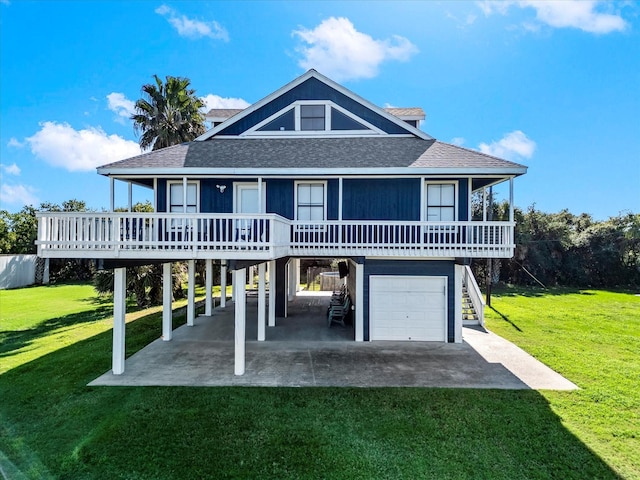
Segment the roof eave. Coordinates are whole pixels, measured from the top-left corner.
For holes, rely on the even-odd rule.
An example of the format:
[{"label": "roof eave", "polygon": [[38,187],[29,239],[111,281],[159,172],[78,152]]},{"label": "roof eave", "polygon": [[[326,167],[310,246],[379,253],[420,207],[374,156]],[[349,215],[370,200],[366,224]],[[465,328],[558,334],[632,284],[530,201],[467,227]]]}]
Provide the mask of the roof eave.
[{"label": "roof eave", "polygon": [[311,168],[194,168],[187,167],[177,168],[98,168],[98,173],[107,176],[138,176],[143,175],[148,177],[159,176],[183,176],[206,175],[233,176],[294,176],[298,175],[315,176],[356,175],[388,175],[392,176],[405,175],[413,176],[418,175],[451,175],[474,176],[478,175],[489,176],[518,176],[527,173],[527,167],[522,166],[489,168],[485,167],[462,167],[458,168],[428,167],[374,168],[327,168],[323,169]]}]

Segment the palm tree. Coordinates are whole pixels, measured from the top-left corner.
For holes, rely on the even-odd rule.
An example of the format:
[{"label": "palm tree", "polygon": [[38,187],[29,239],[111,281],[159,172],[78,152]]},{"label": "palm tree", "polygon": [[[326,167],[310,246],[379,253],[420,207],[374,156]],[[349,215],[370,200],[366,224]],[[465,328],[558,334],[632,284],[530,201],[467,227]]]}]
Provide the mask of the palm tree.
[{"label": "palm tree", "polygon": [[188,78],[167,76],[165,84],[157,75],[154,75],[155,83],[146,84],[142,88],[143,98],[136,101],[135,106],[136,113],[131,116],[136,134],[140,134],[139,145],[144,150],[150,149],[155,150],[190,141],[205,132],[204,117],[200,111],[204,104],[202,100],[195,95],[195,89],[188,88],[191,82]]}]

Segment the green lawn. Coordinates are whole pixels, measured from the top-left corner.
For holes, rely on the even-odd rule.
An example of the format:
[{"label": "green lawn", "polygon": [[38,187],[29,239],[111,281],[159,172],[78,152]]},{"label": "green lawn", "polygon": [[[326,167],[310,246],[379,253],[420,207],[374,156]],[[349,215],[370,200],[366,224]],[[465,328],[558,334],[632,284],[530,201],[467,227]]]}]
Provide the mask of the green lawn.
[{"label": "green lawn", "polygon": [[[595,292],[514,295],[511,291],[494,298],[493,306],[499,313],[488,311],[488,327],[509,337],[580,385],[581,391],[561,393],[553,392],[403,388],[378,389],[336,388],[240,388],[86,387],[87,383],[111,367],[110,303],[95,300],[89,290],[61,304],[48,317],[33,307],[55,287],[0,292],[0,333],[3,337],[0,363],[0,466],[9,478],[113,479],[284,478],[438,478],[522,479],[529,478],[640,478],[638,435],[638,342],[640,335],[640,298],[630,295]],[[131,313],[127,330],[127,356],[161,335],[161,314],[157,311]],[[67,327],[79,331],[75,339],[62,344],[56,336]],[[22,330],[22,340],[5,345],[5,339]],[[67,295],[63,290],[72,286],[58,288],[53,297]],[[17,318],[26,307],[32,310],[27,317]],[[175,326],[185,319],[175,318]]]}]

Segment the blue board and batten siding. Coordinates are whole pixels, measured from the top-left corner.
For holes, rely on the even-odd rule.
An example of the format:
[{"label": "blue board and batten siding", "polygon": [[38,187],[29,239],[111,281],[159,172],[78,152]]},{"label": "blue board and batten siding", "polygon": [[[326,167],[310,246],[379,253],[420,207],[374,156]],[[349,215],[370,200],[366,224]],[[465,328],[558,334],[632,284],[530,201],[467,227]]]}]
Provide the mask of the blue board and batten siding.
[{"label": "blue board and batten siding", "polygon": [[[377,260],[365,259],[364,265],[363,306],[364,304],[363,317],[364,341],[370,340],[370,318],[369,314],[370,296],[370,275],[407,276],[438,276],[447,277],[447,342],[455,342],[455,262],[444,260],[433,261],[405,260]],[[393,302],[394,298],[389,298],[388,302]]]},{"label": "blue board and batten siding", "polygon": [[[343,182],[343,220],[366,220],[419,221],[421,206],[420,195],[421,189],[420,178],[353,179],[345,178]],[[233,187],[234,179],[205,178],[200,180],[200,213],[233,213]],[[264,179],[264,187],[266,191],[266,212],[277,214],[288,219],[295,219],[295,179]],[[334,178],[327,180],[327,220],[337,220],[339,216],[339,180]],[[463,221],[468,220],[468,210],[469,202],[467,179],[448,179],[458,181],[458,220]],[[167,212],[167,179],[158,179],[157,205],[156,212]],[[236,180],[242,182],[257,182],[257,179],[245,179]],[[226,188],[222,194],[216,186],[223,184]]]},{"label": "blue board and batten siding", "polygon": [[304,82],[281,95],[245,117],[236,121],[221,131],[217,135],[229,135],[234,136],[239,135],[276,113],[290,106],[293,102],[309,100],[326,100],[331,101],[380,129],[389,134],[409,134],[411,133],[397,124],[315,78],[309,78]]}]

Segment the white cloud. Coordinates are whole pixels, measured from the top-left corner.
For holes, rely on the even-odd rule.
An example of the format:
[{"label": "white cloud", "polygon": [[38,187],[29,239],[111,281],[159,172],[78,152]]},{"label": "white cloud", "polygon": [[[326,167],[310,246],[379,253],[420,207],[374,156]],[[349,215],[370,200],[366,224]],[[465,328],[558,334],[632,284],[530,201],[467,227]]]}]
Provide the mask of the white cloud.
[{"label": "white cloud", "polygon": [[302,28],[291,32],[304,43],[296,49],[302,56],[298,63],[304,69],[314,68],[337,81],[362,78],[371,78],[377,75],[381,62],[389,60],[407,61],[410,57],[418,52],[417,47],[404,37],[394,35],[389,39],[377,40],[364,33],[357,31],[349,19],[331,17],[324,20],[313,30]]},{"label": "white cloud", "polygon": [[129,119],[135,112],[135,102],[132,101],[126,98],[124,94],[116,92],[114,92],[107,95],[108,104],[108,108],[119,116],[118,121],[123,124],[125,119]]},{"label": "white cloud", "polygon": [[108,135],[100,128],[90,127],[80,130],[76,130],[66,123],[45,122],[41,124],[41,129],[32,136],[26,139],[30,146],[32,153],[55,167],[61,167],[71,171],[89,171],[99,166],[140,154],[141,152],[138,144],[116,135]]},{"label": "white cloud", "polygon": [[209,94],[201,98],[205,105],[205,113],[214,108],[219,109],[242,109],[246,108],[251,105],[243,99],[239,98],[227,97],[223,97],[213,94]]},{"label": "white cloud", "polygon": [[19,176],[21,172],[21,169],[16,165],[18,164],[14,163],[11,165],[0,164],[0,169],[6,173],[6,174],[11,175]]},{"label": "white cloud", "polygon": [[20,148],[24,146],[24,143],[18,141],[15,137],[11,137],[8,142],[7,145],[7,146],[16,148]]},{"label": "white cloud", "polygon": [[31,187],[26,185],[16,185],[2,184],[0,187],[0,204],[19,205],[17,206],[26,205],[35,205],[40,203],[35,194],[35,190]]},{"label": "white cloud", "polygon": [[[540,22],[555,28],[576,28],[590,33],[603,34],[624,30],[628,24],[620,15],[601,10],[612,8],[611,3],[597,0],[572,0],[558,1],[536,0],[521,0],[517,1],[486,1],[477,3],[486,16],[495,13],[505,15],[511,6],[516,6],[522,8],[533,8],[536,12],[536,19]],[[529,30],[535,30],[530,22],[525,22],[525,28]]]},{"label": "white cloud", "polygon": [[211,21],[207,22],[188,18],[186,15],[180,15],[174,10],[166,5],[162,5],[154,11],[158,14],[165,17],[170,24],[175,28],[180,36],[196,39],[204,37],[208,37],[214,39],[229,41],[228,31],[216,21]]},{"label": "white cloud", "polygon": [[462,137],[454,137],[451,141],[452,144],[457,146],[461,146],[464,145],[465,141],[466,140]]},{"label": "white cloud", "polygon": [[510,160],[516,160],[519,158],[526,158],[528,159],[532,157],[536,147],[535,141],[531,140],[520,129],[507,134],[501,139],[490,144],[482,143],[479,146],[479,150],[483,153]]}]

